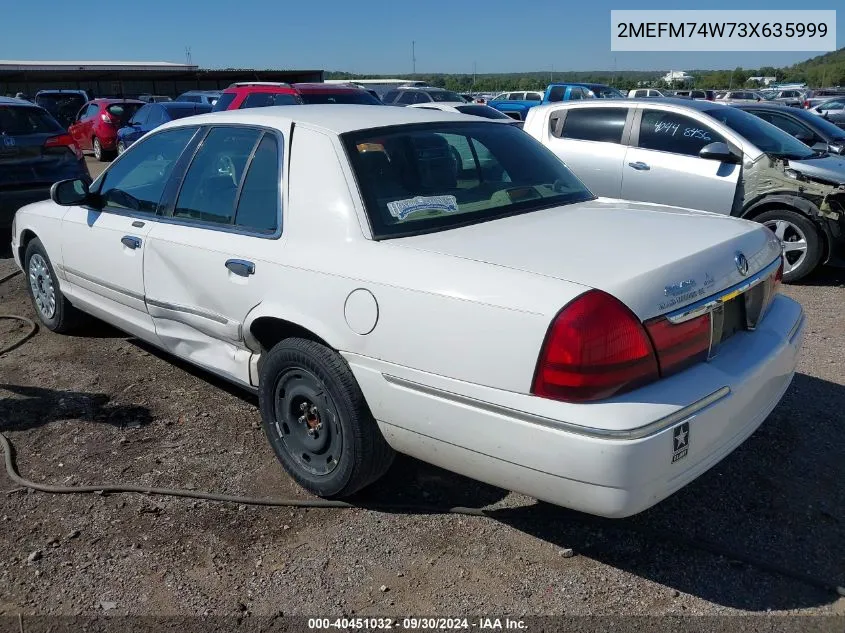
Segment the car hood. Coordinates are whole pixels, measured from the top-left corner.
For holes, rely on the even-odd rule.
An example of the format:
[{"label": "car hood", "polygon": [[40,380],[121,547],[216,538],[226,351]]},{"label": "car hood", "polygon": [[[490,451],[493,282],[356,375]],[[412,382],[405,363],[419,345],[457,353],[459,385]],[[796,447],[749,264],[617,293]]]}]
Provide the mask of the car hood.
[{"label": "car hood", "polygon": [[[759,224],[718,214],[666,206],[607,199],[598,199],[590,202],[557,207],[435,233],[391,240],[394,245],[478,261],[581,284],[608,292],[628,305],[642,320],[683,307],[739,283],[773,262],[781,252],[780,244],[773,234]],[[741,275],[735,260],[741,251],[749,262],[747,276]]]},{"label": "car hood", "polygon": [[845,184],[845,158],[833,155],[823,157],[800,160],[789,160],[789,167],[808,177],[819,179],[833,183],[837,185]]}]

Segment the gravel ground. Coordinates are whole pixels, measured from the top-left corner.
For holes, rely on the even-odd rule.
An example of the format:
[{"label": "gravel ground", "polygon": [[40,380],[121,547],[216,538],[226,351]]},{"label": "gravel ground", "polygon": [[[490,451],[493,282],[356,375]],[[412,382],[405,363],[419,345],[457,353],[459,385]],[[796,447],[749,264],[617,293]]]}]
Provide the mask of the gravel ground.
[{"label": "gravel ground", "polygon": [[[629,520],[595,521],[400,456],[385,479],[361,493],[355,510],[313,510],[252,507],[135,495],[49,495],[18,490],[0,475],[0,615],[72,614],[193,615],[206,614],[303,615],[631,614],[676,615],[755,613],[845,614],[845,599],[723,556],[692,549],[677,539],[700,539],[845,586],[845,440],[841,423],[845,406],[845,330],[842,326],[845,273],[828,269],[807,284],[784,289],[806,307],[809,325],[800,371],[781,405],[746,443],[704,476],[656,507]],[[75,336],[59,336],[42,329],[32,341],[0,358],[0,428],[16,446],[18,467],[26,478],[54,483],[130,482],[255,495],[305,497],[277,463],[262,433],[255,398],[97,322]],[[497,507],[493,518],[368,511],[363,507],[375,502]],[[0,286],[0,312],[34,316],[20,276]],[[19,331],[18,324],[0,320],[0,347]],[[0,277],[14,268],[10,259],[0,259]]]}]

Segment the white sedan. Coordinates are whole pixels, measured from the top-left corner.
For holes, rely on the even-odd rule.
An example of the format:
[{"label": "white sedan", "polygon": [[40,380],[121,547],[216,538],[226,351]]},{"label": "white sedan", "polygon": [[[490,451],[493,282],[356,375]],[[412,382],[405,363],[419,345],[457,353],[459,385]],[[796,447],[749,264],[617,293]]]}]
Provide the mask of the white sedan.
[{"label": "white sedan", "polygon": [[431,109],[457,113],[489,119],[496,122],[508,124],[521,128],[523,124],[523,121],[516,120],[496,109],[483,104],[458,102],[430,102],[409,105],[408,107],[416,108]]},{"label": "white sedan", "polygon": [[[25,272],[37,317],[51,331],[67,331],[86,313],[259,394],[264,429],[284,469],[308,491],[326,497],[346,497],[381,477],[398,451],[482,481],[586,512],[617,518],[647,509],[705,472],[749,437],[777,404],[793,377],[804,331],[801,305],[778,293],[782,248],[772,233],[758,224],[704,212],[595,198],[561,161],[520,130],[455,114],[421,109],[330,105],[251,109],[195,116],[154,129],[113,162],[93,184],[67,180],[53,185],[52,200],[25,206],[15,216],[13,256]],[[477,158],[470,168],[454,157],[468,147]]]}]

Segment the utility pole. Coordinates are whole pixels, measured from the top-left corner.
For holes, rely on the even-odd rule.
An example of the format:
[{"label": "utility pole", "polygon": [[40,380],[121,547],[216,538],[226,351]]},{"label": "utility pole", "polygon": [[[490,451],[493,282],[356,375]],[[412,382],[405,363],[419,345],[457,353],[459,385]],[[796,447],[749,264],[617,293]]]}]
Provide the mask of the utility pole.
[{"label": "utility pole", "polygon": [[191,47],[186,45],[185,49],[186,61],[186,65],[190,66],[192,63]]},{"label": "utility pole", "polygon": [[412,41],[412,74],[415,75],[416,73],[416,68],[415,47],[415,41]]},{"label": "utility pole", "polygon": [[475,60],[473,63],[473,77],[471,90],[471,94],[474,94],[474,92],[476,80],[477,68]]},{"label": "utility pole", "polygon": [[732,84],[734,72],[734,70],[731,71],[731,72],[729,84],[729,90],[733,89],[732,88]]}]

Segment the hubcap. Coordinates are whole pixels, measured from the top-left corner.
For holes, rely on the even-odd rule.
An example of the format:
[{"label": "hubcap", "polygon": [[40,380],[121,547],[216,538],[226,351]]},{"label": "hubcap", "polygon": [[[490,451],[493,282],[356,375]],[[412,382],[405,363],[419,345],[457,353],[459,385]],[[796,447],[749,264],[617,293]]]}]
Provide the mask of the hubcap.
[{"label": "hubcap", "polygon": [[54,316],[56,308],[56,295],[53,280],[46,262],[42,256],[36,253],[31,257],[28,270],[30,287],[36,305],[42,317],[50,319]]},{"label": "hubcap", "polygon": [[788,273],[797,269],[804,263],[807,253],[807,240],[803,231],[796,225],[786,220],[771,220],[764,223],[783,243],[784,259],[784,273]]},{"label": "hubcap", "polygon": [[98,139],[95,139],[93,144],[93,148],[95,156],[98,160],[101,156],[101,147],[100,143]]},{"label": "hubcap", "polygon": [[123,142],[120,142],[118,145],[117,150],[118,148],[118,154],[122,154],[125,150],[125,146]]},{"label": "hubcap", "polygon": [[301,468],[312,475],[327,475],[337,467],[343,448],[343,440],[338,413],[322,382],[309,371],[299,368],[287,370],[279,379],[275,391],[275,430],[285,449]]}]

